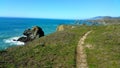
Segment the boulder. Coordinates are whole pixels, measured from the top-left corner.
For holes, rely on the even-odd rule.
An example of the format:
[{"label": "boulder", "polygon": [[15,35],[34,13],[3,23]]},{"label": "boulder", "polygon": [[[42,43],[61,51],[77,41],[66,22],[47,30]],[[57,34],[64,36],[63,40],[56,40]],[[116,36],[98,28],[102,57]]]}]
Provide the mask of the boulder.
[{"label": "boulder", "polygon": [[39,38],[45,35],[44,34],[44,33],[41,27],[37,26],[34,26],[33,28],[25,30],[23,33],[24,36],[27,36],[25,37],[21,37],[16,41],[27,42],[31,41],[37,38]]}]

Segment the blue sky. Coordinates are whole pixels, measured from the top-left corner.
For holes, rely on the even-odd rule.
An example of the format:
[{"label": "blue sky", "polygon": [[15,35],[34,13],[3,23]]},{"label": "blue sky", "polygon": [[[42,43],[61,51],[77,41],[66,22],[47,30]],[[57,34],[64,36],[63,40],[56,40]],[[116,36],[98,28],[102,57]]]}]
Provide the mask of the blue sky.
[{"label": "blue sky", "polygon": [[98,16],[120,16],[120,0],[0,0],[0,17],[21,17],[38,18],[50,18],[67,19],[81,19],[93,17]]}]

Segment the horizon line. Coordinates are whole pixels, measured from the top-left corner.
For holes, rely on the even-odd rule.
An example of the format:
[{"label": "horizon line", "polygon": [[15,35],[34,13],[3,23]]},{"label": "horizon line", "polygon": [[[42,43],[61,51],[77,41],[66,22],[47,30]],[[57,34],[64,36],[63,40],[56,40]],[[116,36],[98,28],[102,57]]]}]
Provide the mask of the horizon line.
[{"label": "horizon line", "polygon": [[20,18],[33,19],[50,19],[63,20],[75,20],[77,19],[73,19],[61,18],[49,18],[45,17],[47,18],[42,17],[44,18],[40,17],[16,17],[4,16],[0,16],[0,18]]},{"label": "horizon line", "polygon": [[40,17],[16,17],[10,16],[12,17],[8,16],[0,16],[0,18],[20,18],[33,19],[50,19],[63,20],[82,20],[89,19],[97,17],[120,17],[120,16],[102,16],[98,15],[100,16],[89,17],[87,18],[83,18],[79,19],[81,18],[77,19],[79,18],[74,19],[62,18],[49,18],[45,17],[47,18],[42,17],[44,18]]}]

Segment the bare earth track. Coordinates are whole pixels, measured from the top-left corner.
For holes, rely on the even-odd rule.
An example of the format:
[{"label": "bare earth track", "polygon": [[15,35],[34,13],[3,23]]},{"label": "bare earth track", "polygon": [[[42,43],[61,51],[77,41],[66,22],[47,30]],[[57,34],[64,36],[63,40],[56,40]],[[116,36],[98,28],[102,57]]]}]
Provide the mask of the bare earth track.
[{"label": "bare earth track", "polygon": [[84,50],[84,46],[83,45],[86,38],[92,31],[89,31],[85,34],[84,35],[82,38],[81,37],[78,43],[77,49],[76,53],[77,51],[76,56],[76,68],[88,68],[86,57],[87,59],[87,57]]}]

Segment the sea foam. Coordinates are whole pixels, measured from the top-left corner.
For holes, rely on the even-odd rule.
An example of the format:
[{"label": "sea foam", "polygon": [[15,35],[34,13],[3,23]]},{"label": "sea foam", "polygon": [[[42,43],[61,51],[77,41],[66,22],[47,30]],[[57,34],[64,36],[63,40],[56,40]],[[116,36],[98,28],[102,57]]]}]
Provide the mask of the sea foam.
[{"label": "sea foam", "polygon": [[20,38],[21,37],[13,37],[11,38],[5,39],[3,40],[4,42],[9,44],[12,45],[24,45],[26,43],[22,42],[16,40]]}]

